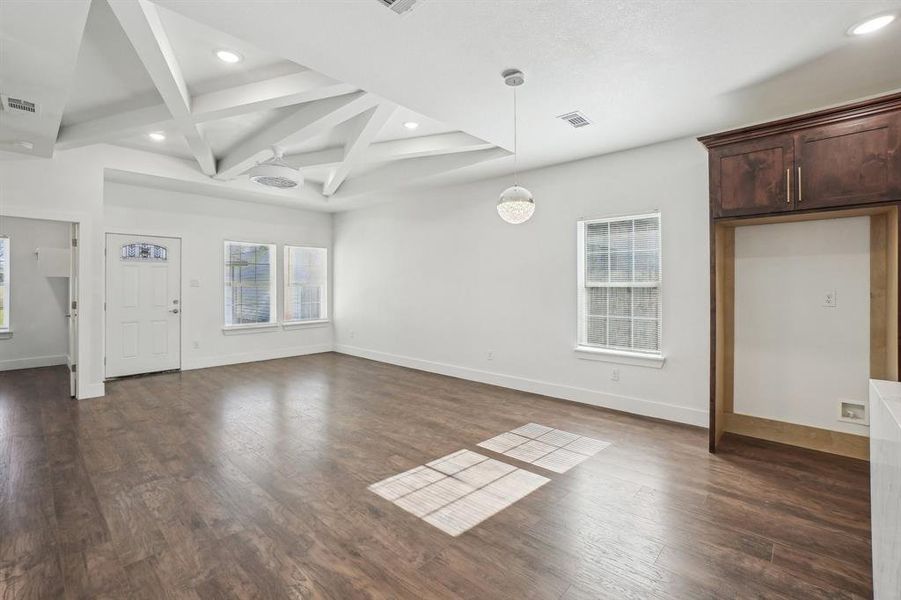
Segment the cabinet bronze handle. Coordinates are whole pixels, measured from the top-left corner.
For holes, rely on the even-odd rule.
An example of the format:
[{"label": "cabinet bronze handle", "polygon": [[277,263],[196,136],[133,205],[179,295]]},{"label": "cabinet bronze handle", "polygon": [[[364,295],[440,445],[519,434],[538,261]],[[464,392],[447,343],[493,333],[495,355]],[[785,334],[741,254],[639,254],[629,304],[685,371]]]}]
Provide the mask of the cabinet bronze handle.
[{"label": "cabinet bronze handle", "polygon": [[802,196],[802,186],[801,171],[802,167],[798,165],[797,169],[798,175],[798,190],[799,192],[798,197],[798,201],[799,203],[803,201]]},{"label": "cabinet bronze handle", "polygon": [[787,204],[791,204],[791,192],[790,194],[791,186],[790,179],[791,173],[791,169],[787,167],[786,172],[786,190]]}]

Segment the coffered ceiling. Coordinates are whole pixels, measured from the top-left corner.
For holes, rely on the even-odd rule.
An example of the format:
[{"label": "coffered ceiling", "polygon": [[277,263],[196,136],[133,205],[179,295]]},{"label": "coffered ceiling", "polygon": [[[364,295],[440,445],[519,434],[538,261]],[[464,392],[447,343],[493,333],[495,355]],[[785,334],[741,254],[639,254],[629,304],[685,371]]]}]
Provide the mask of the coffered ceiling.
[{"label": "coffered ceiling", "polygon": [[[504,67],[518,67],[527,74],[526,85],[518,89],[520,114],[519,162],[526,169],[761,121],[900,89],[901,22],[867,38],[846,36],[847,27],[875,13],[901,10],[901,0],[744,1],[536,0],[483,2],[419,0],[411,11],[398,16],[377,0],[268,0],[213,2],[197,0],[4,0],[0,5],[0,92],[34,98],[42,108],[37,118],[0,113],[0,152],[5,156],[49,156],[54,152],[101,142],[191,160],[197,173],[219,182],[246,182],[245,171],[280,146],[308,180],[304,189],[288,192],[306,205],[331,210],[360,205],[360,198],[374,191],[424,183],[437,184],[508,173],[512,146],[511,93],[499,76]],[[577,130],[555,117],[580,109],[593,123]],[[243,56],[239,64],[224,64],[213,53],[223,47]],[[151,141],[149,132],[163,132],[165,141]],[[409,120],[420,124],[414,132],[403,126]],[[30,140],[32,150],[17,145]]]},{"label": "coffered ceiling", "polygon": [[[0,140],[6,153],[40,157],[101,142],[191,160],[199,172],[219,182],[237,182],[236,189],[245,189],[246,170],[273,155],[274,148],[284,152],[286,161],[302,171],[307,183],[300,190],[271,190],[259,187],[255,199],[270,193],[279,204],[293,195],[303,204],[333,208],[349,197],[369,191],[366,186],[349,184],[355,179],[403,182],[510,155],[508,151],[354,85],[333,78],[146,0],[70,0],[47,3],[70,8],[70,15],[36,37],[22,38],[23,56],[44,42],[44,56],[29,57],[27,65],[5,60],[2,93],[17,93],[40,105],[39,113],[18,115],[4,110]],[[40,21],[37,1],[3,4],[3,49],[16,48],[16,25]],[[30,71],[45,71],[51,57],[58,63],[60,85],[50,89],[20,85]],[[76,31],[67,50],[76,60],[62,61],[53,49],[50,29]],[[227,64],[215,56],[223,48],[241,56],[239,63]],[[387,166],[404,161],[403,178]]]}]

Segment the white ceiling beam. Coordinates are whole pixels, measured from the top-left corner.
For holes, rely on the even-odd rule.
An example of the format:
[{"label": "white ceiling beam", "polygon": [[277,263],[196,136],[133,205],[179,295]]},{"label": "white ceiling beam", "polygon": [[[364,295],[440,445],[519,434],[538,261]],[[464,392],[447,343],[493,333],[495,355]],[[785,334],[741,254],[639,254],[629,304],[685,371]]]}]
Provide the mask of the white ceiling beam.
[{"label": "white ceiling beam", "polygon": [[[494,148],[494,145],[462,132],[454,132],[372,143],[367,151],[360,156],[359,163],[364,164],[387,162],[398,160],[476,151]],[[284,159],[292,166],[301,170],[306,169],[335,168],[343,161],[344,151],[340,146],[322,150],[285,156]]]},{"label": "white ceiling beam", "polygon": [[195,123],[231,117],[243,114],[309,102],[347,94],[359,91],[357,87],[337,81],[319,73],[309,70],[195,96],[192,105]]},{"label": "white ceiling beam", "polygon": [[447,173],[488,161],[507,157],[513,154],[505,149],[496,148],[452,155],[420,157],[388,164],[373,171],[347,181],[338,194],[332,197],[331,202],[337,202],[357,196],[399,188],[419,180]]},{"label": "white ceiling beam", "polygon": [[285,161],[293,167],[302,170],[308,170],[328,168],[335,168],[340,164],[344,156],[344,148],[340,147],[331,147],[321,150],[308,152],[291,155],[283,157]]},{"label": "white ceiling beam", "polygon": [[60,129],[56,142],[56,148],[61,149],[74,148],[96,143],[114,141],[139,133],[172,128],[174,124],[170,111],[164,103],[152,106],[118,113],[107,116],[65,126]]},{"label": "white ceiling beam", "polygon": [[447,133],[388,141],[374,144],[365,158],[366,162],[385,162],[396,160],[474,151],[494,148],[495,145],[462,132]]},{"label": "white ceiling beam", "polygon": [[[312,71],[303,72],[242,85],[192,97],[193,123],[198,123],[338,96],[357,91],[355,86],[340,83]],[[166,104],[152,106],[123,112],[62,127],[57,138],[57,148],[64,149],[79,147],[100,142],[113,142],[132,135],[157,130],[173,129],[177,126]]]},{"label": "white ceiling beam", "polygon": [[333,170],[323,186],[323,196],[332,196],[346,179],[354,167],[397,109],[396,105],[387,102],[383,102],[364,113],[360,115],[344,147],[342,162]]},{"label": "white ceiling beam", "polygon": [[190,94],[161,21],[156,7],[147,0],[118,1],[110,2],[110,6],[146,69],[171,114],[178,129],[185,137],[191,150],[204,173],[211,176],[215,173],[216,161],[211,149],[192,118]]},{"label": "white ceiling beam", "polygon": [[306,103],[288,115],[241,143],[219,162],[217,179],[230,179],[236,177],[253,165],[271,154],[270,148],[275,145],[292,143],[304,140],[324,132],[353,117],[375,106],[379,101],[376,96],[363,92],[357,92],[352,94]]}]

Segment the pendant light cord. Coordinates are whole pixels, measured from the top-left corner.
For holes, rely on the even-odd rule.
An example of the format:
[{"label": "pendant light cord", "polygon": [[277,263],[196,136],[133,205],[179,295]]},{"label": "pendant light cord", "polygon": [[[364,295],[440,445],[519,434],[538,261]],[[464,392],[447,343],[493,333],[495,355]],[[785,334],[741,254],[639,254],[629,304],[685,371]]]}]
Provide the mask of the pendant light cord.
[{"label": "pendant light cord", "polygon": [[517,86],[513,86],[513,114],[514,136],[514,164],[513,169],[514,181],[514,185],[518,185],[518,167],[517,169],[518,156],[517,121],[517,97],[516,92]]}]

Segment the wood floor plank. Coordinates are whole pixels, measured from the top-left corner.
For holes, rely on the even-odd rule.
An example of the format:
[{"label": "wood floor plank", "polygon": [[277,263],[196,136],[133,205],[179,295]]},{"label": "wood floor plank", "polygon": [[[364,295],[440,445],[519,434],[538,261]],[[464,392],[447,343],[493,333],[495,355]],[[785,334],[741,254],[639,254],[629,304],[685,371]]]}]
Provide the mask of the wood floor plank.
[{"label": "wood floor plank", "polygon": [[[330,353],[318,355],[127,379],[107,383],[107,397],[77,402],[69,399],[67,370],[59,367],[0,373],[0,600],[27,598],[226,598],[421,599],[686,600],[736,598],[872,598],[868,470],[867,463],[735,436],[724,437],[722,453],[708,455],[704,430]],[[551,482],[456,538],[450,536],[366,489],[369,485],[463,448],[547,476]],[[477,447],[479,442],[532,421],[614,444],[562,475]]]}]

